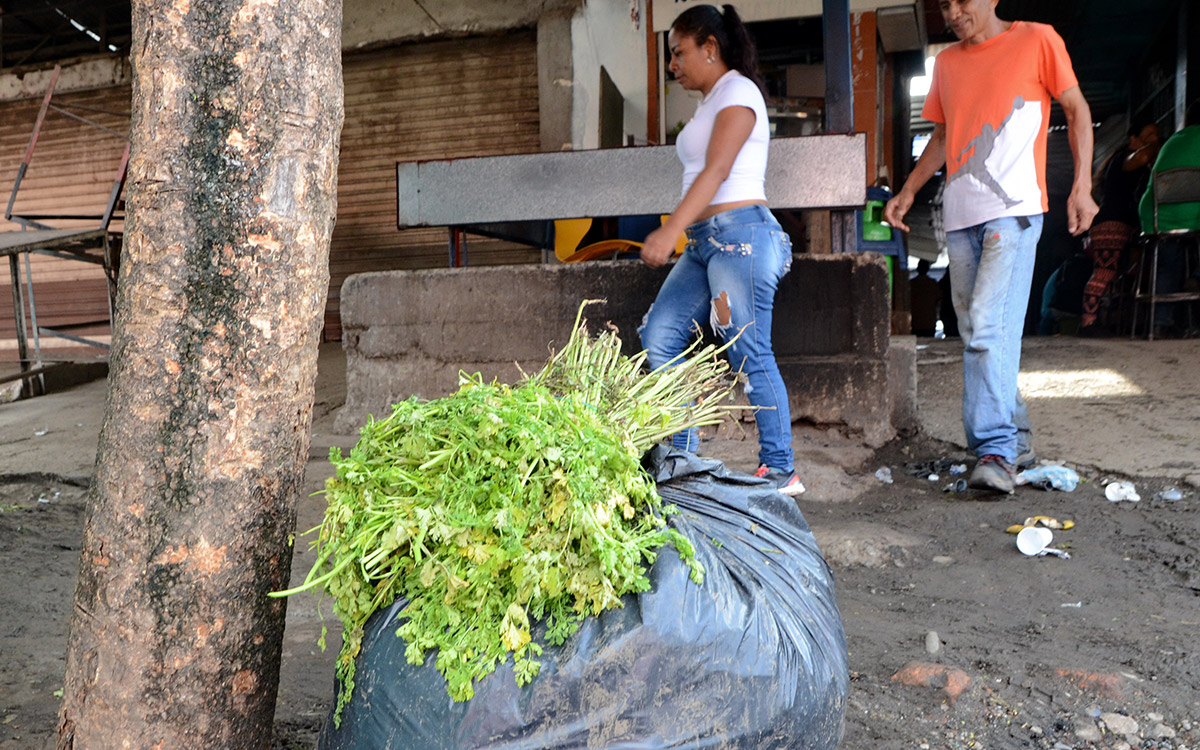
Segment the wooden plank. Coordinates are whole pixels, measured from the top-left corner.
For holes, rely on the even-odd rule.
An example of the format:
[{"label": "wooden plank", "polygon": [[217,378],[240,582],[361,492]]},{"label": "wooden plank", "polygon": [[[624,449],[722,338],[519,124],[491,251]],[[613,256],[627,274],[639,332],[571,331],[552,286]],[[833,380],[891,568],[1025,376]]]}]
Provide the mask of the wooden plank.
[{"label": "wooden plank", "polygon": [[79,243],[90,246],[100,242],[105,232],[98,230],[80,230],[60,229],[58,230],[35,230],[0,234],[0,253],[5,254],[19,253],[39,249],[61,247],[68,244]]}]

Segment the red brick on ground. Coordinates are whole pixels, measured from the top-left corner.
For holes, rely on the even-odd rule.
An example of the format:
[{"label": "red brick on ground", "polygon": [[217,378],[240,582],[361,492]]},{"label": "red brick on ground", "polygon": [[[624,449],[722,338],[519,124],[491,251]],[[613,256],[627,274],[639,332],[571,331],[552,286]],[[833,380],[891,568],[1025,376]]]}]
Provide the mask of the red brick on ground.
[{"label": "red brick on ground", "polygon": [[1125,699],[1127,680],[1119,674],[1094,672],[1083,670],[1059,668],[1054,671],[1055,677],[1066,679],[1086,691],[1098,694],[1109,699],[1121,701]]},{"label": "red brick on ground", "polygon": [[935,663],[911,661],[892,676],[892,680],[911,686],[918,687],[941,688],[950,701],[956,700],[971,682],[970,676],[963,670]]}]

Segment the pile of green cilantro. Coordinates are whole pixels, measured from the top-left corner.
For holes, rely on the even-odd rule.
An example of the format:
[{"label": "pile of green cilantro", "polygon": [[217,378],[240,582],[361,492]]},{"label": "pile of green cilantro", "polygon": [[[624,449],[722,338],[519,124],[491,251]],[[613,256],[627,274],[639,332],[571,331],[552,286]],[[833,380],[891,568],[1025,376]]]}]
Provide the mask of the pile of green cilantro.
[{"label": "pile of green cilantro", "polygon": [[531,623],[545,622],[545,641],[556,646],[577,630],[583,618],[620,605],[622,595],[648,590],[647,570],[661,545],[672,543],[700,583],[704,574],[687,539],[664,524],[673,507],[664,507],[640,462],[650,445],[684,428],[715,423],[735,407],[726,403],[733,383],[719,348],[694,346],[669,365],[646,374],[644,353],[626,358],[613,330],[591,338],[582,319],[583,305],[570,341],[536,374],[511,387],[464,376],[456,394],[431,401],[409,400],[396,405],[390,417],[367,424],[349,456],[330,451],[337,473],[326,484],[327,511],[314,544],[319,556],[303,585],[280,596],[319,586],[333,599],[333,609],[344,625],[343,644],[336,668],[341,684],[336,719],[353,691],[355,667],[367,618],[396,599],[406,599],[398,634],[406,640],[408,661],[419,665],[432,648],[453,700],[471,699],[474,681],[488,674],[512,654],[517,682],[524,685],[539,673],[542,645],[532,639]]}]

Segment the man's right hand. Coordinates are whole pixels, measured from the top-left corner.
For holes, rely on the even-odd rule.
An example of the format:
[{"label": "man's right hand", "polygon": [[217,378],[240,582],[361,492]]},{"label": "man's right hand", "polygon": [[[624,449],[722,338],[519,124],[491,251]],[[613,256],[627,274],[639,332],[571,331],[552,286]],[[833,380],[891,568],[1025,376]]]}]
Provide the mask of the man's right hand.
[{"label": "man's right hand", "polygon": [[883,215],[884,220],[891,226],[899,229],[906,233],[911,230],[902,220],[913,204],[913,197],[903,189],[889,200],[885,207]]}]

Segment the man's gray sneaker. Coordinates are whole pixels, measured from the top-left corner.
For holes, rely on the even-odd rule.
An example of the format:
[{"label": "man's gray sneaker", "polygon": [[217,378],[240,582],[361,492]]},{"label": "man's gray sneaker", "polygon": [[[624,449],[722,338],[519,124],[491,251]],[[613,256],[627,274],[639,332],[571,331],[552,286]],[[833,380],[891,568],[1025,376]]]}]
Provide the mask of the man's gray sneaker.
[{"label": "man's gray sneaker", "polygon": [[1013,468],[1000,456],[988,453],[980,458],[968,480],[968,488],[986,490],[1011,494],[1014,490]]},{"label": "man's gray sneaker", "polygon": [[1033,467],[1037,460],[1036,454],[1032,446],[1030,445],[1018,454],[1016,465],[1018,471],[1027,469]]}]

